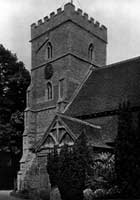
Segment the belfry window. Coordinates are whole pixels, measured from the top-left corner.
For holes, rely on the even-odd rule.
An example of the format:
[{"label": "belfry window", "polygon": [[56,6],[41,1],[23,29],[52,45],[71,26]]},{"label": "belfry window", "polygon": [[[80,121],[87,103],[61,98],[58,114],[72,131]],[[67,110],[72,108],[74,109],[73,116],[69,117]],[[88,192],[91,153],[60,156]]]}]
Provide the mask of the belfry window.
[{"label": "belfry window", "polygon": [[47,57],[48,59],[52,58],[52,44],[49,42],[47,45]]},{"label": "belfry window", "polygon": [[51,82],[48,82],[47,85],[46,90],[47,100],[51,100],[53,97],[53,88]]},{"label": "belfry window", "polygon": [[90,44],[88,50],[88,57],[91,62],[95,57],[95,53],[94,55],[95,51],[94,53],[94,48],[93,44]]}]

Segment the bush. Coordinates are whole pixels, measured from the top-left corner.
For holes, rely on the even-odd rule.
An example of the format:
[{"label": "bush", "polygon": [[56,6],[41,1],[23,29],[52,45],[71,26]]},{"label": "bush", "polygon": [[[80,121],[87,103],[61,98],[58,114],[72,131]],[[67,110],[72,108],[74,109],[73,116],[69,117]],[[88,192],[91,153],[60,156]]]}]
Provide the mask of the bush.
[{"label": "bush", "polygon": [[140,196],[140,158],[139,154],[140,150],[140,112],[136,114],[133,113],[129,103],[123,103],[123,105],[120,105],[120,107],[118,119],[118,132],[115,143],[115,167],[117,178],[117,184],[121,189],[121,195],[125,197],[126,198],[139,198]]},{"label": "bush", "polygon": [[49,175],[51,186],[52,187],[58,187],[61,195],[62,200],[79,200],[83,199],[83,190],[85,189],[86,185],[86,175],[89,173],[90,169],[90,164],[92,160],[92,158],[90,154],[89,148],[87,144],[87,138],[84,132],[78,137],[78,138],[75,142],[74,146],[72,148],[67,145],[64,145],[61,149],[60,153],[58,155],[58,150],[56,146],[56,149],[55,147],[53,152],[48,154],[48,158],[47,169]]},{"label": "bush", "polygon": [[116,179],[115,172],[115,166],[114,161],[115,163],[114,155],[110,153],[105,153],[101,152],[103,153],[98,153],[96,160],[93,161],[92,174],[92,175],[88,177],[88,181],[87,183],[88,187],[92,189],[94,191],[98,189],[102,189],[107,190],[113,186],[111,185],[114,185]]},{"label": "bush", "polygon": [[112,185],[112,184],[115,180],[116,179],[115,172],[115,158],[113,154],[109,153],[99,153],[98,155],[98,159],[94,161],[94,175],[97,177],[101,177],[105,180]]},{"label": "bush", "polygon": [[118,187],[119,186],[114,185],[116,186],[114,186],[110,188],[109,189],[106,194],[107,194],[108,197],[116,197],[120,196],[120,191]]},{"label": "bush", "polygon": [[46,189],[44,189],[40,191],[40,199],[43,200],[50,200],[50,194],[48,190]]},{"label": "bush", "polygon": [[98,189],[94,191],[93,195],[93,199],[96,198],[103,198],[106,194],[106,190],[102,189]]},{"label": "bush", "polygon": [[54,187],[56,188],[52,188],[50,195],[50,200],[61,200],[61,197],[60,192],[58,188],[59,187]]},{"label": "bush", "polygon": [[37,190],[33,189],[31,189],[29,193],[29,199],[34,200],[40,200],[39,192]]},{"label": "bush", "polygon": [[92,200],[93,198],[93,193],[92,189],[88,188],[86,188],[83,192],[84,196],[84,200]]}]

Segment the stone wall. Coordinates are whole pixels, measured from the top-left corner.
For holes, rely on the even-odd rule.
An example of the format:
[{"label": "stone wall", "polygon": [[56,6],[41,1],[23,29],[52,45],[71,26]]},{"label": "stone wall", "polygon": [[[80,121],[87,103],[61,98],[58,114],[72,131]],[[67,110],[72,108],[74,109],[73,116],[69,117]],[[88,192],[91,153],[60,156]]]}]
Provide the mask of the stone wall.
[{"label": "stone wall", "polygon": [[[68,104],[74,92],[86,75],[91,64],[91,60],[89,60],[88,49],[90,44],[93,43],[95,50],[95,61],[100,65],[105,65],[106,61],[107,30],[105,26],[99,24],[99,22],[94,22],[94,18],[89,18],[88,15],[79,9],[75,11],[75,6],[69,3],[64,6],[64,10],[58,9],[56,15],[54,12],[50,14],[50,17],[45,17],[43,23],[40,19],[38,25],[34,24],[31,25],[31,47],[32,59],[31,80],[31,84],[27,92],[27,108],[25,112],[25,130],[23,136],[23,155],[21,161],[21,166],[18,178],[19,182],[22,180],[23,186],[28,184],[34,188],[41,184],[46,184],[38,182],[44,180],[43,176],[46,177],[42,169],[43,161],[38,161],[38,157],[31,152],[31,147],[42,138],[52,121],[57,111],[62,112],[67,104]],[[44,75],[45,68],[48,63],[52,65],[53,69],[53,76],[48,80],[45,79],[45,73]],[[46,87],[48,81],[52,84],[53,94],[53,98],[48,101],[46,94]],[[49,41],[52,46],[52,58],[47,58],[47,45]],[[63,97],[59,97],[60,79],[64,79],[63,91],[64,91]],[[41,172],[37,171],[39,166],[41,166]]]},{"label": "stone wall", "polygon": [[37,155],[33,162],[31,167],[27,170],[25,179],[24,180],[24,181],[27,185],[28,186],[32,189],[42,190],[44,189],[48,189],[50,187],[49,178],[48,174],[47,173],[46,165],[47,161],[46,162],[46,157],[37,157]]}]

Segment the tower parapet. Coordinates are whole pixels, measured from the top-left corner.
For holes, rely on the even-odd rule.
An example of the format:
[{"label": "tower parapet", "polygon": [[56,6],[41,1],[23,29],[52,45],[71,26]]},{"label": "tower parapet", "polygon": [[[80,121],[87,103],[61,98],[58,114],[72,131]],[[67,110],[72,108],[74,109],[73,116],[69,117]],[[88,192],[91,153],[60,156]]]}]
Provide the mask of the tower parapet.
[{"label": "tower parapet", "polygon": [[47,16],[42,20],[43,19],[38,20],[38,23],[33,23],[31,26],[31,41],[38,37],[55,28],[68,21],[70,21],[85,29],[87,31],[99,38],[103,40],[106,44],[107,42],[107,28],[103,25],[102,25],[97,21],[96,21],[91,17],[89,17],[87,13],[85,13],[80,9],[79,8],[76,10],[74,5],[70,3],[66,3],[63,10],[60,8],[57,9],[57,13],[53,12],[49,14],[51,15],[49,17]]}]

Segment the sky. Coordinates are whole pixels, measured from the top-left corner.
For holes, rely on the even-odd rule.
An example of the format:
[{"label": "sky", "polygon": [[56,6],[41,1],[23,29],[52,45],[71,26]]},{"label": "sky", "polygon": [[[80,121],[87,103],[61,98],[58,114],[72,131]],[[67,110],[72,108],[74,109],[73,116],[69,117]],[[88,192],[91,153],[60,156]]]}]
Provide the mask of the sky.
[{"label": "sky", "polygon": [[[127,59],[138,56],[140,56],[140,0],[73,0],[76,8],[80,8],[87,13],[96,20],[105,25],[108,29],[108,36],[107,59],[107,64],[109,64]],[[52,11],[56,11],[58,7],[63,7],[65,3],[70,2],[67,0],[0,0],[0,43],[17,55],[18,59],[24,62],[26,68],[30,70],[31,68],[31,47],[29,42],[30,38],[30,25],[35,22],[50,14]]]}]

